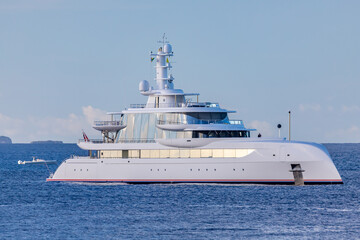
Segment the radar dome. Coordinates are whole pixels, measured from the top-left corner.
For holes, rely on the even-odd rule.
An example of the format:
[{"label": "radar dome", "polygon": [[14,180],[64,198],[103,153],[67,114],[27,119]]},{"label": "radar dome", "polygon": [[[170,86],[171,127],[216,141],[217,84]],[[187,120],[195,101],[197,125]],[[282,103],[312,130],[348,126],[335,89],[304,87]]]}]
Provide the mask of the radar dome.
[{"label": "radar dome", "polygon": [[139,85],[139,91],[144,92],[149,91],[150,86],[148,81],[146,80],[144,80],[140,82]]},{"label": "radar dome", "polygon": [[167,53],[171,53],[172,51],[172,46],[169,44],[165,44],[163,48],[164,52]]}]

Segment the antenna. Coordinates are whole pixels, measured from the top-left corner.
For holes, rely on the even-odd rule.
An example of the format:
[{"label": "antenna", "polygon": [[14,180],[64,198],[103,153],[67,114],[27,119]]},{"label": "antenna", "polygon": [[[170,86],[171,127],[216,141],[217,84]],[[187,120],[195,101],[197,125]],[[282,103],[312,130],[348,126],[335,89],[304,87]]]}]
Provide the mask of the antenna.
[{"label": "antenna", "polygon": [[166,34],[164,33],[162,37],[162,40],[156,42],[161,43],[163,44],[161,45],[165,45],[165,43],[169,43],[169,41],[167,41]]}]

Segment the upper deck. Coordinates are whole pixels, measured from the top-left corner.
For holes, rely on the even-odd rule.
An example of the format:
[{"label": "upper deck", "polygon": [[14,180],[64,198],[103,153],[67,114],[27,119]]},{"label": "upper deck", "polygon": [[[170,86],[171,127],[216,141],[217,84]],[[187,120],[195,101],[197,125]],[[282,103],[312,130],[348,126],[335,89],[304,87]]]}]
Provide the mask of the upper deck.
[{"label": "upper deck", "polygon": [[[109,112],[112,121],[95,123],[94,128],[101,131],[103,136],[103,142],[119,143],[129,141],[136,139],[173,139],[196,138],[219,138],[230,137],[249,138],[251,129],[246,129],[242,121],[230,121],[227,114],[236,112],[219,107],[219,103],[208,101],[199,101],[199,93],[186,93],[181,89],[174,89],[174,78],[172,74],[168,72],[172,68],[170,59],[173,55],[171,44],[165,44],[159,48],[157,53],[151,53],[151,61],[156,61],[156,75],[155,79],[156,83],[155,87],[150,86],[149,82],[145,80],[141,81],[139,85],[139,90],[142,95],[147,96],[147,102],[143,104],[130,104],[130,107],[120,112]],[[113,121],[115,119],[120,117],[120,119]]]}]

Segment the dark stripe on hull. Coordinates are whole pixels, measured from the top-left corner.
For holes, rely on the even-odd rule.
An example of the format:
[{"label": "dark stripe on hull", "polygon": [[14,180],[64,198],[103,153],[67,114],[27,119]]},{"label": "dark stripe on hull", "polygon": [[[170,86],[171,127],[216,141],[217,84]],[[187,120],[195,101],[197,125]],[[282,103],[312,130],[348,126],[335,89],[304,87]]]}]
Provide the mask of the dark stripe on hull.
[{"label": "dark stripe on hull", "polygon": [[[156,180],[128,180],[106,179],[47,179],[47,181],[68,182],[88,182],[99,183],[110,182],[108,183],[115,182],[120,182],[130,184],[166,184],[189,183],[203,183],[207,184],[211,183],[220,184],[263,184],[276,185],[274,184],[281,185],[294,185],[294,180],[217,180],[219,181],[213,180]],[[334,184],[343,184],[342,180],[324,180],[314,181],[315,180],[306,181],[305,179],[304,184],[307,185]]]}]

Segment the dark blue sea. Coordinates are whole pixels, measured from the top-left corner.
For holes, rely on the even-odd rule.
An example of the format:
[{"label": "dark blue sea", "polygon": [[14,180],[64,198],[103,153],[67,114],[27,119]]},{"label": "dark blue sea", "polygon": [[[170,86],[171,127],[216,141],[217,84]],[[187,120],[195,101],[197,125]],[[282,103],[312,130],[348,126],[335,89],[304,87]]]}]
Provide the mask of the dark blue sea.
[{"label": "dark blue sea", "polygon": [[[45,182],[49,174],[44,165],[18,165],[17,160],[31,160],[32,155],[44,159],[54,159],[60,162],[71,155],[86,155],[85,151],[81,150],[74,144],[1,144],[0,152],[0,239],[360,239],[360,144],[325,144],[329,151],[344,181],[344,185],[321,185],[297,187],[293,186],[263,185],[235,185],[197,184],[163,185],[90,184]],[[49,166],[51,171],[55,170],[56,166]]]}]

